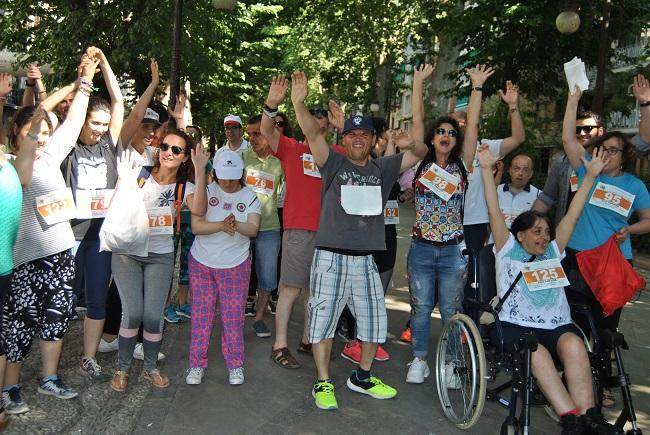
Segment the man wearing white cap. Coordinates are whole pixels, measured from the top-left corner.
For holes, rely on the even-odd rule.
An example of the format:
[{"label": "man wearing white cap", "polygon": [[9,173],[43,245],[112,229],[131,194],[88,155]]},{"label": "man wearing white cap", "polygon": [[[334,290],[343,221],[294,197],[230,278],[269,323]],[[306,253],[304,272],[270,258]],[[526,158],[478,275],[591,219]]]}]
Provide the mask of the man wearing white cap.
[{"label": "man wearing white cap", "polygon": [[250,145],[248,141],[244,140],[242,136],[243,132],[242,122],[240,116],[229,114],[224,119],[224,129],[227,140],[224,146],[223,146],[216,151],[215,158],[217,157],[222,150],[229,149],[238,153],[241,158],[243,151],[250,148]]}]

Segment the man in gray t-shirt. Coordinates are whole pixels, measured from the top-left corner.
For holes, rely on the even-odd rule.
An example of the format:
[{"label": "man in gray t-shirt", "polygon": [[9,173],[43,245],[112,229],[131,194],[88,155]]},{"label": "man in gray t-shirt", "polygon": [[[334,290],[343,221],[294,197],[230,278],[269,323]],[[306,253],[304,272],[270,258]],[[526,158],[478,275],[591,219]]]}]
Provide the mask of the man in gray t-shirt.
[{"label": "man in gray t-shirt", "polygon": [[[312,393],[317,406],[322,409],[334,409],[338,408],[329,371],[331,347],[337,321],[345,305],[349,306],[357,322],[357,337],[362,343],[360,364],[347,381],[347,386],[352,390],[381,400],[395,397],[397,391],[370,374],[371,365],[379,343],[384,343],[386,336],[386,312],[382,285],[371,252],[375,250],[385,250],[384,208],[390,190],[401,172],[411,168],[427,154],[427,147],[422,143],[414,144],[413,148],[405,153],[374,160],[370,160],[370,152],[376,141],[374,126],[368,117],[354,116],[346,121],[343,130],[343,143],[348,151],[346,157],[332,152],[319,131],[318,123],[304,104],[307,93],[307,79],[303,72],[295,72],[292,77],[291,97],[299,125],[305,135],[316,164],[320,169],[323,181],[320,222],[316,238],[316,247],[311,270],[311,296],[309,302],[309,340],[313,345],[313,353],[318,372]],[[331,100],[330,111],[341,113],[341,109]]]}]

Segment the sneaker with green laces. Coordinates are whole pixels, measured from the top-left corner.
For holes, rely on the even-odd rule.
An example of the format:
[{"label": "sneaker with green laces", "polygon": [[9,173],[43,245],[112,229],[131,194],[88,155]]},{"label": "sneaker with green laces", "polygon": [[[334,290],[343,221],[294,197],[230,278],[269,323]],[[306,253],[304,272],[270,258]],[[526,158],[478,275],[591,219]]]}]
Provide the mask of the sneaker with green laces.
[{"label": "sneaker with green laces", "polygon": [[396,389],[385,384],[378,378],[370,375],[369,379],[358,380],[356,370],[347,381],[347,386],[353,391],[368,395],[376,399],[391,399],[397,395],[397,391]]},{"label": "sneaker with green laces", "polygon": [[316,382],[312,390],[312,396],[314,397],[316,406],[321,409],[326,410],[334,410],[338,409],[338,404],[334,392],[334,387],[332,383],[328,381],[322,382]]}]

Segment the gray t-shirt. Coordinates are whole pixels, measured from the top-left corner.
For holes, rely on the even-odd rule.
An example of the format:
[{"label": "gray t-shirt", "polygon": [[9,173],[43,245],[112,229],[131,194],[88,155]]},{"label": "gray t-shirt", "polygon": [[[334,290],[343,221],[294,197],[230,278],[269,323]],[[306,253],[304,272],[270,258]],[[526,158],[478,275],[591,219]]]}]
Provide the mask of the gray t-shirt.
[{"label": "gray t-shirt", "polygon": [[[385,242],[384,217],[383,210],[393,185],[399,177],[401,163],[404,153],[369,161],[367,165],[363,167],[351,163],[346,156],[330,151],[327,161],[320,169],[323,182],[321,201],[320,223],[315,242],[317,247],[359,251],[381,251],[386,249]],[[369,216],[354,215],[346,213],[341,204],[341,191],[343,185],[362,186],[381,186],[382,214]]]}]

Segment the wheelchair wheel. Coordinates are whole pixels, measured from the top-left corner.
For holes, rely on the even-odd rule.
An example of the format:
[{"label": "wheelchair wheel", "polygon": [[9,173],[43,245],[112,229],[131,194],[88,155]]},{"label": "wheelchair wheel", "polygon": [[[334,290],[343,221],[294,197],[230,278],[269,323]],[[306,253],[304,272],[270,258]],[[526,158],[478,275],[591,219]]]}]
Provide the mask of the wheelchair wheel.
[{"label": "wheelchair wheel", "polygon": [[485,354],[481,337],[477,328],[471,318],[463,314],[455,314],[442,330],[438,343],[436,359],[436,379],[439,399],[444,412],[448,419],[461,429],[467,429],[471,427],[477,422],[481,415],[485,400],[486,391],[486,365]]}]

